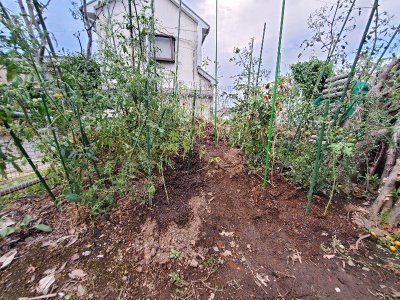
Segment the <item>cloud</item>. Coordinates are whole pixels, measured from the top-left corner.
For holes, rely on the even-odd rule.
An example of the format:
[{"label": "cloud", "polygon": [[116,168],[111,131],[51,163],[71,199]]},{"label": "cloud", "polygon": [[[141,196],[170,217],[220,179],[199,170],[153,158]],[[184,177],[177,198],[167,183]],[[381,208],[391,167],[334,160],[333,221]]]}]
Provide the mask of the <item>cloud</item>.
[{"label": "cloud", "polygon": [[[276,57],[281,9],[281,1],[273,0],[219,0],[219,30],[218,34],[219,44],[219,61],[221,65],[222,84],[227,85],[232,83],[231,76],[237,73],[236,67],[229,63],[229,58],[233,56],[233,47],[245,47],[253,36],[255,40],[255,52],[259,53],[261,42],[263,23],[267,22],[267,27],[263,59],[266,69],[273,70],[276,61]],[[285,14],[282,48],[282,72],[287,72],[290,65],[298,61],[298,55],[300,51],[300,45],[303,40],[310,37],[311,33],[307,25],[307,20],[310,14],[317,9],[327,4],[335,3],[335,0],[287,0]],[[204,54],[214,61],[215,53],[215,0],[200,1],[196,0],[183,0],[211,25],[211,31],[204,45]],[[372,0],[357,0],[356,7],[363,7],[365,12],[359,22],[360,28],[350,38],[350,46],[349,50],[354,51],[359,43]],[[398,11],[398,0],[386,0],[381,2],[380,11],[386,10],[392,13]],[[324,59],[326,55],[316,51],[314,54]],[[309,57],[311,53],[307,53],[303,59]],[[397,21],[400,16],[396,16]]]}]

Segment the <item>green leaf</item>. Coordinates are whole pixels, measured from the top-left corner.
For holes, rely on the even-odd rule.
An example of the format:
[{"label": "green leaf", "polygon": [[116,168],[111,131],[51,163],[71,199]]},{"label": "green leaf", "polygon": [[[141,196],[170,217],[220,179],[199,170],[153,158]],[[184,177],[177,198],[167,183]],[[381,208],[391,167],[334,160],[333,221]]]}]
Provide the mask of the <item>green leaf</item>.
[{"label": "green leaf", "polygon": [[9,65],[7,65],[6,70],[7,72],[6,77],[8,82],[12,81],[16,76],[17,74],[17,69],[15,65],[11,64]]},{"label": "green leaf", "polygon": [[16,231],[16,228],[14,227],[7,227],[3,229],[0,232],[0,237],[3,238],[4,238],[10,235]]},{"label": "green leaf", "polygon": [[31,221],[32,221],[32,217],[30,215],[26,215],[26,217],[25,215],[21,223],[21,226],[25,226],[24,227],[28,226]]},{"label": "green leaf", "polygon": [[66,196],[67,201],[74,203],[79,203],[81,199],[79,195],[75,194],[70,194]]},{"label": "green leaf", "polygon": [[48,233],[52,232],[52,228],[50,226],[43,224],[37,224],[32,227],[32,228],[37,230],[40,231],[47,233]]}]

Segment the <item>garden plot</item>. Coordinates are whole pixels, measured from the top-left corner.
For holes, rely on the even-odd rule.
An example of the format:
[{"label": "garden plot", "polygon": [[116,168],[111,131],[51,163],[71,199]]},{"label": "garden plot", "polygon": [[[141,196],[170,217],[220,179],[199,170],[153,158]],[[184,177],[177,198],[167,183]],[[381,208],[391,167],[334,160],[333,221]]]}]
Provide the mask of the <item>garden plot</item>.
[{"label": "garden plot", "polygon": [[[263,190],[258,176],[246,174],[242,155],[236,150],[223,145],[216,147],[207,139],[204,160],[195,159],[191,176],[184,176],[186,163],[178,160],[175,169],[166,171],[165,179],[169,197],[159,188],[154,200],[155,208],[138,205],[133,198],[119,199],[119,206],[95,221],[88,220],[84,210],[78,209],[71,204],[66,206],[64,214],[59,214],[48,198],[34,198],[12,204],[4,209],[1,214],[17,222],[25,215],[32,214],[34,220],[40,220],[54,228],[51,234],[45,234],[32,231],[17,233],[1,242],[2,253],[12,250],[18,251],[10,265],[0,272],[1,299],[13,299],[43,295],[42,280],[51,275],[49,285],[44,294],[62,296],[73,295],[78,299],[169,299],[173,297],[185,299],[307,299],[325,298],[340,299],[374,299],[378,297],[395,298],[399,289],[399,263],[382,251],[368,238],[358,243],[358,250],[353,250],[358,238],[366,232],[355,229],[349,217],[353,211],[346,210],[337,198],[329,215],[322,218],[326,199],[318,196],[315,208],[309,218],[304,218],[303,209],[306,195],[276,174],[271,178],[271,188]],[[200,151],[197,143],[195,152]]]}]

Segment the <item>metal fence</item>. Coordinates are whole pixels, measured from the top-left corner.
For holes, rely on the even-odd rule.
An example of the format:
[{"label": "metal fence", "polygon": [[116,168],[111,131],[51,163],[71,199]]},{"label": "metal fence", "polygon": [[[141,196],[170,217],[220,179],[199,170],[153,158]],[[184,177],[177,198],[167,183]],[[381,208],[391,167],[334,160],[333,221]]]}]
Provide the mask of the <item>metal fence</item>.
[{"label": "metal fence", "polygon": [[[5,175],[0,175],[0,186],[16,180],[21,177],[25,177],[34,174],[32,169],[25,158],[18,152],[12,139],[10,135],[0,136],[0,147],[3,153],[5,153],[8,159],[14,156],[14,162],[21,170],[21,172],[17,170],[11,162],[6,162]],[[47,169],[49,165],[43,161],[44,154],[39,151],[33,142],[24,142],[23,146],[39,170]]]}]

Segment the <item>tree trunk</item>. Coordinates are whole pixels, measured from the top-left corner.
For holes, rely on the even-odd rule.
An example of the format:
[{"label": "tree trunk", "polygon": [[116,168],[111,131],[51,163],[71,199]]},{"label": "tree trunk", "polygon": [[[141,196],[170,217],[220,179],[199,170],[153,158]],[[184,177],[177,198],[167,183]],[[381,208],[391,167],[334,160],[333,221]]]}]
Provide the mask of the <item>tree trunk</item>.
[{"label": "tree trunk", "polygon": [[391,194],[395,188],[398,176],[400,172],[400,158],[398,158],[395,165],[391,171],[390,174],[386,180],[384,180],[383,185],[380,190],[379,195],[372,206],[371,205],[372,218],[373,218],[377,219],[380,212],[382,208],[386,203],[387,201],[391,201],[392,200],[392,196]]}]

